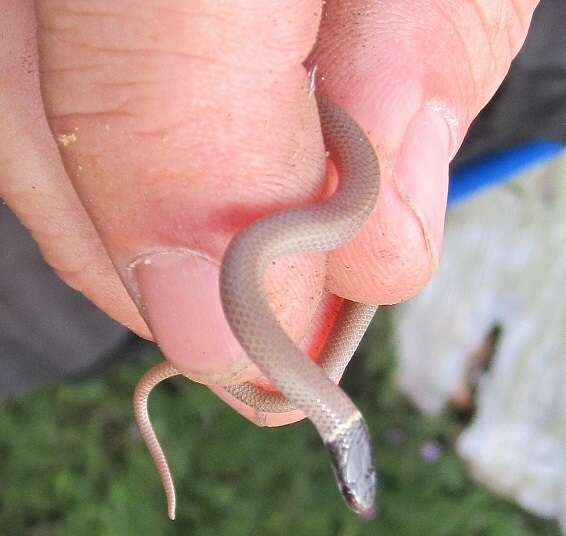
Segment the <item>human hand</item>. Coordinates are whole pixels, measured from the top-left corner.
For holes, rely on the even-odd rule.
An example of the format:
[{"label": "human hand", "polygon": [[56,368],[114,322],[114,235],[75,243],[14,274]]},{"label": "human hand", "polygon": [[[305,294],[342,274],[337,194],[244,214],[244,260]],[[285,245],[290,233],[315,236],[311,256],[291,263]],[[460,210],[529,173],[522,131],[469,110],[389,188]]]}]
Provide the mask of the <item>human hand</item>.
[{"label": "human hand", "polygon": [[[341,297],[371,303],[393,303],[412,297],[429,279],[437,264],[442,239],[449,161],[458,148],[470,123],[495,91],[524,40],[536,0],[374,0],[327,1],[322,12],[321,1],[236,2],[161,0],[124,3],[105,0],[36,0],[4,0],[1,10],[3,85],[0,94],[0,194],[36,238],[46,260],[68,284],[82,292],[103,310],[144,337],[154,338],[177,368],[190,377],[213,386],[215,392],[257,424],[277,425],[298,419],[300,414],[263,415],[232,400],[218,385],[258,378],[260,372],[248,363],[223,318],[218,291],[218,268],[224,249],[235,234],[253,220],[272,211],[316,200],[325,192],[324,153],[314,98],[310,97],[308,70],[317,67],[317,90],[346,109],[370,135],[380,159],[382,179],[378,206],[356,239],[329,255],[304,255],[278,261],[268,275],[265,287],[277,316],[293,338],[311,348],[321,339]],[[38,23],[39,63],[36,58],[34,8]]]}]

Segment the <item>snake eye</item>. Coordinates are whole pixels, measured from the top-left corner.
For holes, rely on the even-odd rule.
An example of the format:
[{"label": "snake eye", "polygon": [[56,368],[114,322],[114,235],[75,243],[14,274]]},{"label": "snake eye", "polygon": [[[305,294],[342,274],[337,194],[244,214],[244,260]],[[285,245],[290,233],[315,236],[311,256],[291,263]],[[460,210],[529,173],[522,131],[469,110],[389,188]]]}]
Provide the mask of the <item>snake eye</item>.
[{"label": "snake eye", "polygon": [[332,441],[326,443],[335,471],[338,486],[346,502],[351,509],[365,519],[372,519],[375,515],[376,474],[372,458],[371,440],[365,423],[361,417],[354,421],[350,427]]}]

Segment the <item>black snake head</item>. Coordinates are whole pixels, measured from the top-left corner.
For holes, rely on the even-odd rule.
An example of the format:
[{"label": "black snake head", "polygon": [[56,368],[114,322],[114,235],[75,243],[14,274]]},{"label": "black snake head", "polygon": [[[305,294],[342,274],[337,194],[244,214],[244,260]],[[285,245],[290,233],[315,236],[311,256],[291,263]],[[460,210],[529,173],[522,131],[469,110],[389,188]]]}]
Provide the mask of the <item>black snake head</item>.
[{"label": "black snake head", "polygon": [[373,463],[371,441],[366,424],[361,417],[355,419],[350,426],[334,439],[326,443],[335,471],[338,486],[345,500],[351,509],[365,519],[373,519],[375,515],[376,473]]}]

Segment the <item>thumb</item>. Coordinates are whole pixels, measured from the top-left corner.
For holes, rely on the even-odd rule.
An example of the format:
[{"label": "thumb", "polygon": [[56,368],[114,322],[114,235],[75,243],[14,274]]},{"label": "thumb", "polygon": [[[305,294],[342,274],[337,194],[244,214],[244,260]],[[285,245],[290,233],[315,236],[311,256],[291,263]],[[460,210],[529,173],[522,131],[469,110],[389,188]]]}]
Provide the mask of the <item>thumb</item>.
[{"label": "thumb", "polygon": [[[55,134],[67,173],[126,287],[136,302],[166,356],[187,376],[208,384],[223,384],[257,376],[224,320],[218,288],[220,258],[233,235],[256,218],[282,208],[310,202],[321,195],[324,184],[324,151],[314,99],[308,97],[308,79],[302,63],[314,43],[320,14],[314,1],[284,2],[278,7],[286,16],[275,20],[269,3],[245,4],[204,0],[189,3],[176,1],[122,3],[106,0],[82,3],[49,0],[36,2],[42,94],[50,125]],[[322,293],[325,271],[323,255],[278,260],[268,275],[265,289],[282,325],[296,341],[303,339]]]}]

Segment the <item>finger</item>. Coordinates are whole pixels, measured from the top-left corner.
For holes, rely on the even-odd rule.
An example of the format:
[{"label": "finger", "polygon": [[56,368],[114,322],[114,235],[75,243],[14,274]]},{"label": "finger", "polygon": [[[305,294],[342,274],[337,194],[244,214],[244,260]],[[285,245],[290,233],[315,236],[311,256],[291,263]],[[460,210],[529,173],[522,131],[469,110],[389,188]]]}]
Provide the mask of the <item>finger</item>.
[{"label": "finger", "polygon": [[[108,1],[87,2],[37,1],[43,97],[54,136],[69,141],[59,146],[67,171],[121,277],[136,300],[167,357],[188,376],[208,384],[223,384],[258,375],[257,370],[245,371],[249,364],[224,320],[218,292],[218,266],[230,238],[251,221],[269,212],[319,199],[324,189],[324,153],[314,99],[308,96],[308,80],[302,63],[313,44],[318,24],[317,2],[282,2],[278,9],[287,16],[274,18],[272,6],[261,3],[226,4],[215,2],[141,2],[125,5]],[[266,288],[271,303],[283,326],[296,341],[303,340],[321,295],[325,274],[324,256],[303,256],[275,261],[267,277]]]},{"label": "finger", "polygon": [[216,386],[209,387],[217,396],[243,416],[258,426],[275,427],[295,423],[305,418],[304,414],[298,410],[282,413],[266,413],[249,406],[232,396],[221,387]]},{"label": "finger", "polygon": [[318,66],[318,92],[327,94],[349,111],[367,131],[379,153],[382,179],[378,204],[367,224],[354,240],[331,255],[327,287],[341,296],[368,303],[396,303],[413,295],[427,282],[437,265],[441,246],[448,180],[448,163],[462,141],[470,122],[491,97],[505,75],[513,58],[523,43],[536,2],[531,0],[478,0],[471,2],[456,2],[449,0],[410,0],[381,2],[352,1],[327,1],[317,44],[309,60],[309,66]]},{"label": "finger", "polygon": [[11,208],[37,241],[45,259],[69,285],[79,290],[113,317],[145,337],[150,337],[149,332],[116,273],[99,239],[64,170],[55,144],[48,127],[40,99],[35,41],[35,21],[32,1],[7,0],[2,3],[2,16],[0,20],[0,64],[3,74],[2,90],[0,94],[0,114],[2,121],[0,132],[0,195]]}]

